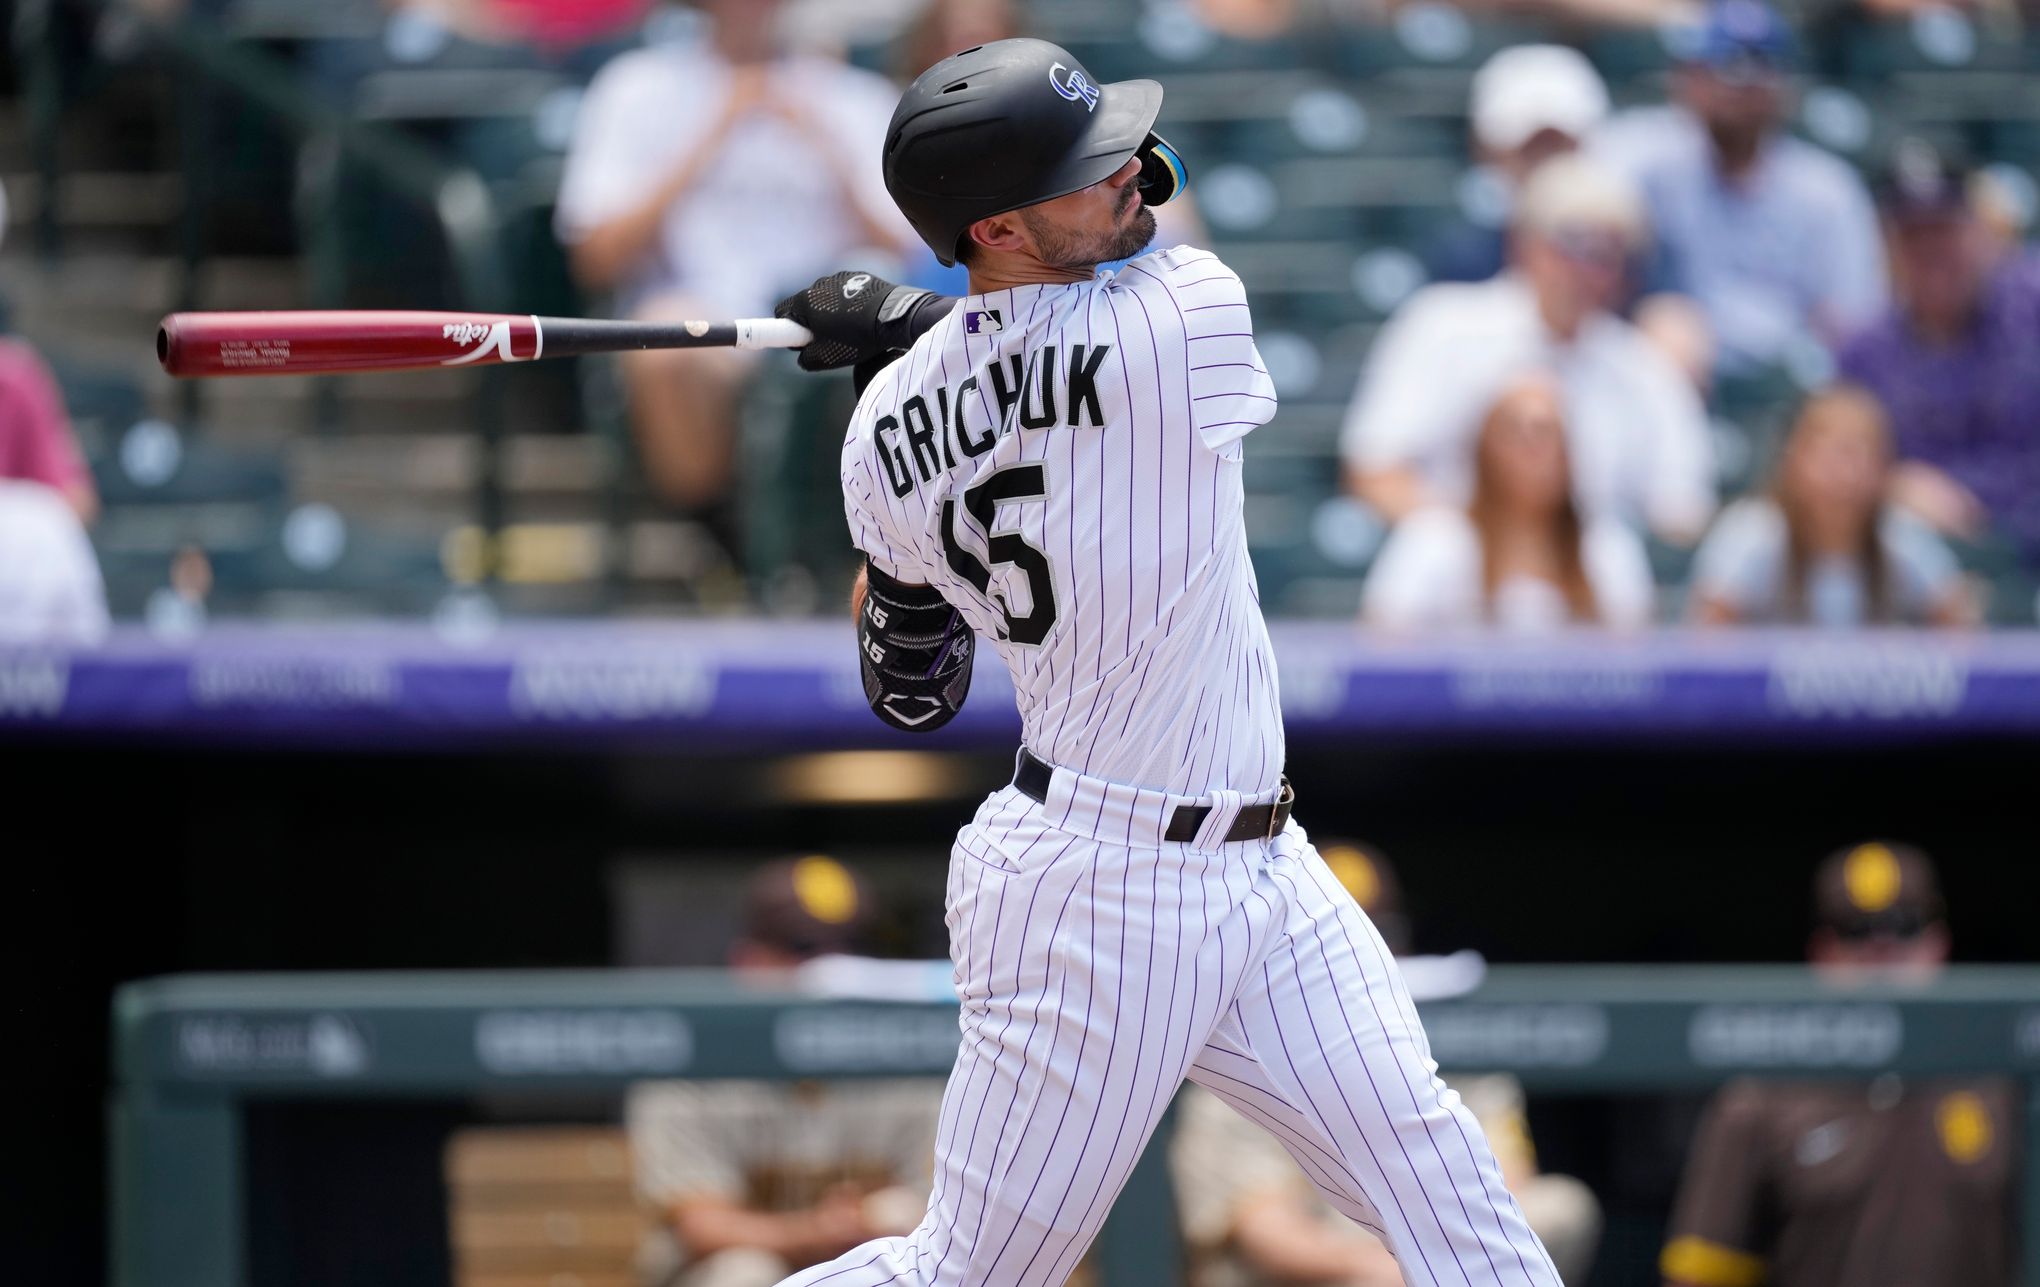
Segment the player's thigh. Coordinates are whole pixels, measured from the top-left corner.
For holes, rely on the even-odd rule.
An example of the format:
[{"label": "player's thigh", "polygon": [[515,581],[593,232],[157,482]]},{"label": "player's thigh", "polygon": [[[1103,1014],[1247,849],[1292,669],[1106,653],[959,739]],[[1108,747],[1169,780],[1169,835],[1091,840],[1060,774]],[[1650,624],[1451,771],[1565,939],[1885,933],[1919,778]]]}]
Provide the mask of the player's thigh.
[{"label": "player's thigh", "polygon": [[1316,1118],[1292,1104],[1287,1084],[1269,1076],[1231,1015],[1222,1021],[1188,1071],[1188,1080],[1210,1091],[1236,1113],[1268,1133],[1278,1142],[1329,1204],[1360,1226],[1386,1237],[1383,1221],[1366,1194],[1366,1186],[1340,1154],[1337,1143],[1324,1131]]},{"label": "player's thigh", "polygon": [[1222,998],[1215,982],[1204,977],[1205,935],[1184,933],[1155,909],[1174,908],[1181,872],[1167,851],[1127,849],[1002,813],[996,795],[959,837],[953,863],[949,912],[962,1009],[961,1046],[942,1114],[929,1247],[948,1281],[1027,1287],[1062,1282],[1093,1237],[1208,1031]]},{"label": "player's thigh", "polygon": [[1507,1189],[1476,1120],[1437,1075],[1415,1008],[1381,937],[1308,843],[1294,831],[1283,837],[1267,875],[1288,901],[1285,929],[1240,989],[1233,1050],[1209,1049],[1199,1066],[1239,1076],[1240,1060],[1250,1060],[1262,1087],[1296,1114],[1288,1121],[1343,1166],[1325,1172],[1335,1182],[1356,1187],[1377,1213],[1412,1282],[1454,1279],[1457,1266],[1494,1263],[1508,1282],[1556,1280]]}]

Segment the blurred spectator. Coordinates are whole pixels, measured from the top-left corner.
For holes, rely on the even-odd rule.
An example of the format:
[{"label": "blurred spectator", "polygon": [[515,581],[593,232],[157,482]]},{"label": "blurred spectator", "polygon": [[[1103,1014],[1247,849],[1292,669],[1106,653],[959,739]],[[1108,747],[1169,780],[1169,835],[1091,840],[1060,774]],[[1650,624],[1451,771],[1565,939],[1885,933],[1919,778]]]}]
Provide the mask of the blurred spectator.
[{"label": "blurred spectator", "polygon": [[651,7],[651,0],[485,0],[493,18],[513,37],[550,50],[567,49],[619,39],[639,25]]},{"label": "blurred spectator", "polygon": [[1781,132],[1788,102],[1787,69],[1792,59],[1792,38],[1782,19],[1759,0],[1716,0],[1688,58],[1673,72],[1674,104],[1620,114],[1593,141],[1594,151],[1633,176],[1644,192],[1663,251],[1669,285],[1701,301],[1716,333],[1724,373],[1739,374],[1787,361],[1811,339],[1832,345],[1880,311],[1886,300],[1885,269],[1869,197],[1850,166],[1825,151]]},{"label": "blurred spectator", "polygon": [[1344,424],[1342,446],[1352,490],[1393,522],[1429,505],[1464,506],[1472,498],[1473,438],[1506,383],[1525,369],[1550,369],[1563,387],[1572,475],[1584,519],[1616,518],[1683,544],[1698,538],[1714,508],[1712,445],[1699,397],[1675,368],[1630,325],[1608,310],[1622,292],[1626,263],[1644,239],[1643,214],[1632,187],[1588,157],[1571,153],[1548,161],[1529,178],[1513,215],[1510,270],[1481,285],[1434,284],[1412,296],[1382,330]]},{"label": "blurred spectator", "polygon": [[1606,517],[1585,525],[1573,496],[1562,395],[1549,376],[1524,378],[1506,389],[1488,412],[1476,442],[1474,495],[1467,509],[1432,507],[1413,513],[1394,528],[1369,575],[1361,604],[1365,620],[1391,628],[1454,628],[1490,624],[1512,630],[1552,629],[1570,622],[1635,627],[1649,622],[1654,587],[1642,542],[1623,523]]},{"label": "blurred spectator", "polygon": [[[917,243],[883,190],[879,155],[897,94],[884,79],[825,58],[782,56],[776,34],[781,0],[700,0],[710,28],[705,44],[656,46],[624,54],[596,77],[581,109],[558,203],[557,229],[585,286],[614,293],[616,310],[637,318],[673,320],[765,316],[782,290],[842,264],[860,248],[878,247],[897,255]],[[666,497],[687,507],[710,507],[725,499],[732,481],[736,395],[753,358],[730,350],[635,352],[623,361],[635,426],[651,480]]]},{"label": "blurred spectator", "polygon": [[[1238,1113],[1209,1091],[1187,1086],[1178,1100],[1179,1119],[1171,1145],[1171,1165],[1191,1259],[1190,1283],[1205,1287],[1398,1287],[1403,1281],[1397,1262],[1375,1232],[1342,1216],[1327,1203],[1275,1134]],[[1574,1177],[1539,1173],[1528,1128],[1522,1086],[1509,1074],[1458,1076],[1450,1082],[1476,1116],[1493,1149],[1507,1184],[1566,1282],[1582,1281],[1600,1240],[1600,1206],[1590,1190]],[[1408,953],[1408,931],[1395,872],[1379,854],[1349,842],[1333,841],[1321,845],[1322,859],[1372,920],[1391,953]]]},{"label": "blurred spectator", "polygon": [[[620,41],[635,31],[652,8],[654,0],[382,0],[389,16],[380,42],[383,53],[397,63],[417,63],[444,53],[452,41],[461,41],[510,53],[526,46],[550,54]],[[175,15],[184,0],[150,0],[143,6],[159,14]],[[211,8],[232,8],[212,1]]]},{"label": "blurred spectator", "polygon": [[1607,89],[1590,62],[1575,49],[1557,45],[1524,45],[1504,49],[1492,56],[1474,75],[1470,100],[1470,121],[1476,170],[1472,178],[1495,203],[1491,219],[1464,219],[1444,231],[1426,250],[1427,270],[1432,281],[1487,281],[1505,268],[1507,214],[1529,173],[1551,157],[1574,151],[1606,118],[1609,108]]},{"label": "blurred spectator", "polygon": [[[1957,1079],[1904,1082],[1890,1073],[1867,1082],[1819,1083],[1743,1080],[1724,1088],[1698,1126],[1661,1262],[1665,1281],[1678,1287],[1825,1287],[1842,1284],[1904,1284],[1908,1287],[1978,1287],[2013,1282],[2013,1158],[2022,1124],[2016,1088],[2006,1081]],[[1933,977],[1948,957],[1949,937],[1933,867],[1921,852],[1897,844],[1866,843],[1828,857],[1815,876],[1816,924],[1808,949],[1815,968],[1844,985],[1861,981],[1918,982]]]},{"label": "blurred spectator", "polygon": [[[875,1237],[906,1233],[925,1213],[942,1088],[939,1078],[820,1082],[741,1081],[643,1083],[631,1089],[625,1113],[642,1195],[668,1218],[668,1233],[647,1248],[641,1269],[649,1287],[763,1287]],[[767,979],[813,957],[858,949],[869,931],[875,909],[864,879],[833,859],[816,855],[771,864],[758,871],[749,888],[743,936],[730,952],[732,969]]]},{"label": "blurred spectator", "polygon": [[1026,34],[1013,0],[930,0],[902,39],[896,64],[901,82],[907,83],[944,58],[967,49]]},{"label": "blurred spectator", "polygon": [[32,346],[18,339],[0,337],[0,478],[40,483],[60,495],[81,522],[92,523],[98,512],[98,493],[74,436],[58,383],[46,363]]},{"label": "blurred spectator", "polygon": [[1695,556],[1691,613],[1701,623],[1809,623],[1830,628],[1880,623],[1962,625],[1974,620],[1972,598],[1952,554],[1925,526],[1885,504],[1891,473],[1891,437],[1886,417],[1874,397],[1852,386],[1837,386],[1808,399],[1784,443],[1771,495],[1747,497],[1728,507]]},{"label": "blurred spectator", "polygon": [[1896,307],[1853,340],[1841,353],[1842,372],[1878,396],[1890,414],[1900,462],[1893,474],[1893,500],[1944,533],[1975,541],[1993,521],[2014,541],[2027,565],[2040,568],[2040,349],[2040,256],[2003,254],[1975,213],[1968,171],[1922,144],[1911,142],[1900,146],[1880,193],[1901,300]]},{"label": "blurred spectator", "polygon": [[0,643],[92,644],[103,638],[109,625],[104,588],[94,552],[76,512],[61,495],[42,483],[0,479]]}]

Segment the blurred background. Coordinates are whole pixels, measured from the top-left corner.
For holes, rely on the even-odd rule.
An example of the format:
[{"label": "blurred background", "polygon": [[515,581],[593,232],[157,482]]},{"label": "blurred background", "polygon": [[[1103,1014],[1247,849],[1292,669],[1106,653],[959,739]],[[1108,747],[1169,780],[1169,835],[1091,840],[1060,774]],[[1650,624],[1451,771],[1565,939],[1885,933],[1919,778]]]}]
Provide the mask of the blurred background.
[{"label": "blurred background", "polygon": [[[690,1007],[834,952],[941,958],[947,842],[975,800],[1008,780],[1019,727],[997,672],[954,725],[926,741],[887,736],[865,710],[841,613],[855,556],[845,537],[835,453],[852,403],[849,379],[801,376],[788,354],[640,354],[476,371],[173,383],[155,367],[156,321],[177,309],[415,307],[647,318],[745,317],[822,272],[852,266],[962,294],[886,201],[876,162],[897,89],[955,49],[1016,33],[1058,41],[1099,78],[1166,84],[1161,128],[1192,168],[1191,198],[1163,209],[1162,241],[1211,246],[1243,277],[1282,404],[1246,452],[1247,525],[1281,660],[1300,818],[1320,837],[1353,837],[1343,876],[1410,952],[1623,969],[1519,976],[1545,1007],[1602,1002],[1640,967],[1805,962],[1919,982],[1954,960],[1990,996],[2030,1003],[2018,1038],[1963,1046],[1944,1071],[1994,1080],[1917,1084],[1912,1039],[1836,1060],[1854,1071],[1813,1104],[1712,1099],[1741,1056],[1652,1081],[1527,1078],[1464,1088],[1494,1132],[1526,1141],[1511,1184],[1563,1178],[1546,1238],[1574,1249],[1569,1281],[1898,1282],[1809,1251],[1794,1204],[1986,1212],[1943,1236],[1995,1251],[1904,1282],[2002,1283],[2034,1200],[2033,784],[2040,769],[2040,9],[2010,0],[0,0],[0,792],[19,876],[19,1063],[7,1239],[25,1280],[611,1287],[773,1281],[785,1267],[889,1225],[914,1203],[926,1086],[859,1083],[845,1106],[774,1081],[799,1061],[730,1057],[767,1081],[626,1087],[630,1075],[715,1064],[705,1038],[675,1044],[652,990]],[[1198,1282],[1396,1282],[1192,1102],[1178,1115],[1180,1261]],[[373,1000],[456,985],[400,974],[289,1000],[333,971],[505,971],[446,1005],[495,1037],[377,1028]],[[135,1259],[182,1229],[226,1227],[230,1267]],[[474,1045],[475,1081],[394,1070],[437,1040]],[[1464,1024],[1449,1074],[1537,1062]],[[1755,975],[1681,973],[1679,987],[1725,1004],[1752,1001]],[[246,975],[244,991],[114,991],[169,974]],[[179,1191],[192,1158],[231,1157],[233,1186]],[[162,1118],[201,1101],[214,1116],[190,1150]],[[1849,1165],[1810,1191],[1755,1164]],[[488,1013],[579,1014],[595,1025],[488,1026]],[[884,975],[881,994],[939,993],[945,977]],[[303,1077],[362,1074],[360,1096],[309,1091]],[[945,1055],[849,1069],[939,1073]],[[1321,1249],[1324,1259],[1256,1260],[1258,1247]]]}]

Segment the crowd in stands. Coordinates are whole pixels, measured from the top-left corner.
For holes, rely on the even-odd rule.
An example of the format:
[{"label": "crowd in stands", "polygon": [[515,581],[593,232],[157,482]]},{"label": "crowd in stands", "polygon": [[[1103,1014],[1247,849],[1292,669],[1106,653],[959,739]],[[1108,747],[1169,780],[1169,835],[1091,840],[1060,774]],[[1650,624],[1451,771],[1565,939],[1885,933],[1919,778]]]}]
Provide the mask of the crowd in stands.
[{"label": "crowd in stands", "polygon": [[[1385,627],[1638,627],[1653,623],[1974,624],[1991,600],[1976,569],[2040,576],[2040,280],[2015,199],[1951,137],[1901,137],[1846,159],[1793,132],[1802,88],[1830,61],[1821,24],[1796,29],[1762,0],[1495,0],[1467,11],[1566,39],[1502,47],[1470,77],[1467,218],[1438,220],[1419,238],[1424,284],[1395,306],[1368,347],[1339,442],[1345,490],[1388,533],[1357,596],[1361,617]],[[584,80],[565,143],[551,223],[589,312],[645,318],[757,315],[808,277],[846,265],[961,293],[960,275],[936,266],[885,196],[877,154],[899,81],[953,48],[1034,29],[1057,36],[1024,0],[604,0],[389,0],[377,39],[306,56],[334,94],[355,94],[373,67],[438,58],[459,66],[542,65]],[[635,353],[617,365],[642,479],[659,502],[741,547],[743,401],[770,364],[732,351]],[[1247,44],[1399,19],[1409,7],[1360,0],[1155,0],[1125,11],[1187,22]],[[1674,57],[1659,100],[1616,102],[1590,58],[1597,33],[1655,27]],[[1742,414],[1729,393],[1783,372],[1800,401],[1789,435],[1743,423],[1760,468],[1743,471],[1718,458],[1719,422]],[[2020,40],[2017,7],[1980,2],[1971,18],[1979,40]],[[1207,238],[1194,204],[1168,207],[1160,245]],[[142,8],[218,16],[231,5],[165,2]],[[1994,619],[2032,624],[2031,590]],[[1879,0],[1851,20],[1881,21],[1909,6]],[[14,447],[0,444],[7,473],[34,478]],[[8,383],[32,386],[26,358],[8,358]],[[76,492],[81,471],[60,471],[40,480]],[[1880,172],[1874,199],[1856,164]]]},{"label": "crowd in stands", "polygon": [[[1759,0],[1720,0],[1672,77],[1673,101],[1601,120],[1606,99],[1591,71],[1558,46],[1507,49],[1475,76],[1472,113],[1478,153],[1507,180],[1513,208],[1504,267],[1483,284],[1436,284],[1413,295],[1383,329],[1353,403],[1343,440],[1352,492],[1396,524],[1364,592],[1363,615],[1384,625],[1640,625],[1636,585],[1646,561],[1631,532],[1698,549],[1683,617],[1698,624],[1973,624],[1980,610],[1944,537],[1974,542],[1999,532],[2031,558],[2032,470],[2040,460],[2040,365],[2033,362],[2035,260],[1985,232],[1969,172],[1925,142],[1910,139],[1895,149],[1879,212],[1851,167],[1812,144],[1781,133],[1794,36]],[[1840,375],[1807,395],[1778,453],[1769,485],[1714,514],[1714,470],[1702,401],[1717,379],[1795,363]],[[1539,475],[1564,477],[1570,462],[1570,493],[1534,502]],[[1564,426],[1540,459],[1526,427],[1540,421]]]}]

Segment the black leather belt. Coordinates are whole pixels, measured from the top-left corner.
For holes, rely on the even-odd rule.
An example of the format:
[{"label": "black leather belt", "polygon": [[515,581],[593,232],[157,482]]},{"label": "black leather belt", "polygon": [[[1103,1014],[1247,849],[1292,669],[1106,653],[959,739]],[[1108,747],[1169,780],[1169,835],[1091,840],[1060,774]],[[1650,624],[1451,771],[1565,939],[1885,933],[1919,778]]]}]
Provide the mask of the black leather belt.
[{"label": "black leather belt", "polygon": [[[1271,839],[1284,828],[1292,813],[1295,794],[1286,777],[1281,780],[1279,796],[1274,803],[1244,807],[1221,842],[1230,843],[1258,839]],[[1046,803],[1055,769],[1022,747],[1012,785],[1038,803]],[[1211,812],[1211,806],[1185,805],[1178,807],[1170,819],[1163,839],[1180,843],[1194,840]]]}]

